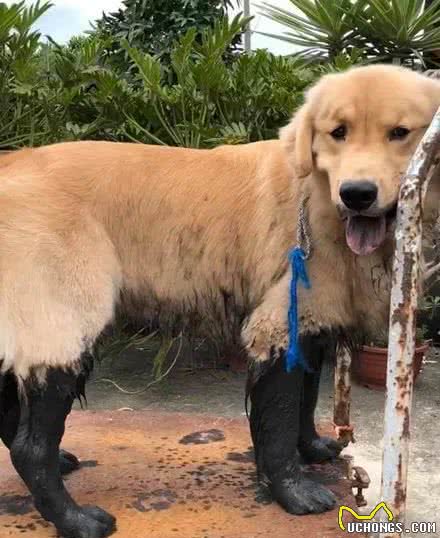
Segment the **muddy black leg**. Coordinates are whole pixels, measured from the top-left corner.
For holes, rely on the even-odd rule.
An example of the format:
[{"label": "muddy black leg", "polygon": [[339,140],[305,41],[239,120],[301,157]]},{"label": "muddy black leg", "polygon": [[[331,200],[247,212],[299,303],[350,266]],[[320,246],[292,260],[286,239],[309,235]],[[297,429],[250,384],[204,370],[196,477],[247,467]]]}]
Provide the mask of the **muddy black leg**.
[{"label": "muddy black leg", "polygon": [[308,463],[318,463],[333,459],[338,456],[342,449],[342,445],[335,440],[329,437],[321,436],[317,433],[315,425],[315,411],[318,399],[319,387],[322,365],[325,359],[333,363],[336,350],[335,341],[329,333],[324,332],[313,335],[306,335],[301,338],[301,345],[305,358],[312,371],[305,371],[304,378],[303,399],[301,404],[300,421],[300,430],[298,446],[299,451],[304,460]]},{"label": "muddy black leg", "polygon": [[16,434],[10,447],[11,459],[17,471],[32,493],[36,507],[45,519],[53,523],[64,538],[100,538],[110,535],[115,529],[115,518],[96,507],[80,507],[73,500],[65,488],[61,477],[59,461],[59,445],[64,432],[64,424],[77,391],[77,377],[74,373],[51,368],[47,374],[46,384],[40,385],[28,381],[25,385],[26,397],[20,403],[20,418]]},{"label": "muddy black leg", "polygon": [[[0,394],[0,438],[8,449],[10,448],[17,432],[20,416],[20,404],[18,395],[16,379],[11,373],[2,375],[2,380]],[[63,475],[70,473],[78,469],[80,464],[77,458],[72,454],[64,450],[60,450],[59,456],[60,470]]]},{"label": "muddy black leg", "polygon": [[305,477],[301,471],[297,448],[299,439],[301,398],[304,380],[304,371],[299,367],[289,374],[285,372],[284,357],[270,363],[255,363],[251,365],[248,389],[252,405],[250,418],[252,439],[254,443],[258,475],[261,482],[267,485],[273,497],[284,509],[293,514],[319,513],[333,508],[336,501],[334,495],[321,485]]},{"label": "muddy black leg", "polygon": [[12,374],[8,373],[4,374],[0,374],[0,438],[9,449],[16,434],[20,415],[20,405],[18,395],[16,379]]},{"label": "muddy black leg", "polygon": [[62,475],[66,475],[78,470],[80,466],[80,462],[77,457],[73,454],[61,448],[59,452],[59,457],[60,471]]}]

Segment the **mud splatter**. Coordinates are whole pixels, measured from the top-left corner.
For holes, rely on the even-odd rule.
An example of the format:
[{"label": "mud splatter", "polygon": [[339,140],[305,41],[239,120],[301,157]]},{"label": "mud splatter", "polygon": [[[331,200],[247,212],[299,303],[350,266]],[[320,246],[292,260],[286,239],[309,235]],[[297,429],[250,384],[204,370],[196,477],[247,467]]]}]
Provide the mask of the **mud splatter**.
[{"label": "mud splatter", "polygon": [[177,495],[173,491],[164,489],[156,490],[150,493],[143,493],[139,494],[131,506],[141,513],[144,513],[152,511],[161,511],[169,509],[177,500]]},{"label": "mud splatter", "polygon": [[157,502],[151,503],[151,507],[153,510],[160,511],[169,509],[172,505],[173,504],[167,501],[159,501]]},{"label": "mud splatter", "polygon": [[202,444],[208,444],[214,442],[224,441],[225,437],[223,431],[216,429],[211,429],[205,431],[195,432],[187,435],[180,439],[179,443],[184,445],[195,444],[197,445]]},{"label": "mud splatter", "polygon": [[0,495],[0,515],[23,515],[28,514],[33,511],[34,508],[32,498],[31,496],[11,495]]},{"label": "mud splatter", "polygon": [[252,463],[254,460],[254,454],[253,450],[249,450],[245,452],[229,452],[225,458],[229,461],[240,463]]}]

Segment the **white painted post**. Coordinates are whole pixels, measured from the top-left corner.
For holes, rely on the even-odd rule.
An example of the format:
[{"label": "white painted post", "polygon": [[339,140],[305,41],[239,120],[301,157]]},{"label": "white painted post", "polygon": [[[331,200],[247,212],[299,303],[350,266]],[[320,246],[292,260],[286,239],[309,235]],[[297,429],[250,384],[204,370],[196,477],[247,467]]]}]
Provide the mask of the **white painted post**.
[{"label": "white painted post", "polygon": [[[413,388],[413,358],[415,346],[416,313],[419,283],[421,278],[420,266],[422,246],[422,203],[429,179],[429,173],[440,147],[440,107],[411,160],[401,186],[396,226],[396,247],[393,274],[391,298],[387,382],[387,390],[384,425],[384,442],[382,476],[382,498],[394,514],[394,521],[404,522],[406,505],[411,411]],[[396,538],[402,536],[398,533],[382,533],[380,538]]]}]

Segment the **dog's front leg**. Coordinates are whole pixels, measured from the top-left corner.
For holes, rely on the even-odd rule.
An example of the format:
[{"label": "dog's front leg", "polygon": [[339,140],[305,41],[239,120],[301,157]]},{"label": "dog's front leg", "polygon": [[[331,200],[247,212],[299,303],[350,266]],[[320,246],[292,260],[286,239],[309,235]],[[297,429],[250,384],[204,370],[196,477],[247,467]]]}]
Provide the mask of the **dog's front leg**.
[{"label": "dog's front leg", "polygon": [[24,380],[25,393],[20,398],[20,417],[16,433],[10,447],[11,460],[17,471],[30,490],[36,507],[43,517],[54,524],[61,535],[65,538],[102,538],[112,533],[115,527],[115,519],[100,508],[89,506],[82,507],[76,504],[67,491],[61,477],[59,458],[59,445],[64,432],[65,419],[70,411],[77,387],[77,373],[60,369],[49,369],[43,384],[34,380]]},{"label": "dog's front leg", "polygon": [[298,447],[306,454],[321,455],[321,447],[315,446],[319,443],[314,424],[314,414],[319,384],[319,375],[305,374],[302,367],[297,367],[290,373],[285,372],[284,355],[288,345],[288,335],[287,318],[290,276],[286,274],[276,285],[267,292],[261,305],[256,308],[242,332],[242,337],[250,359],[248,386],[247,391],[252,403],[250,422],[260,483],[268,486],[273,497],[291,514],[319,513],[332,508],[335,503],[335,498],[329,490],[305,477],[300,470]]},{"label": "dog's front leg", "polygon": [[339,442],[329,437],[319,435],[316,430],[315,423],[315,410],[317,405],[322,365],[325,360],[334,365],[336,357],[336,342],[329,331],[322,331],[318,333],[303,335],[299,341],[308,367],[304,374],[304,385],[300,416],[300,432],[298,446],[301,455],[307,463],[318,463],[333,459],[338,456],[343,447]]},{"label": "dog's front leg", "polygon": [[292,514],[319,513],[333,508],[336,501],[333,493],[305,476],[301,470],[297,449],[300,433],[300,412],[304,379],[304,370],[298,366],[290,373],[286,372],[284,367],[283,352],[280,357],[266,363],[256,362],[250,367],[249,392],[252,406],[250,418],[251,430],[255,451],[258,475],[261,484],[269,486],[272,497],[287,511]]}]

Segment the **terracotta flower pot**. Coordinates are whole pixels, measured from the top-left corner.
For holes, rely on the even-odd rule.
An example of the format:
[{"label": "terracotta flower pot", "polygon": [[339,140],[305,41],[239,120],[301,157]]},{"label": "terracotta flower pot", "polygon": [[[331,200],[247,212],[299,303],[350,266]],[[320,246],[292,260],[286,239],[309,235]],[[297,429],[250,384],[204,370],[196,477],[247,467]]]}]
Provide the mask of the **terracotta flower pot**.
[{"label": "terracotta flower pot", "polygon": [[[361,384],[369,388],[382,389],[386,388],[387,366],[387,359],[388,349],[384,348],[367,346],[362,346],[361,351],[356,354],[353,359],[352,370],[355,379]],[[414,381],[417,379],[422,367],[424,356],[429,348],[430,342],[425,342],[416,348],[414,355],[413,369]]]}]

